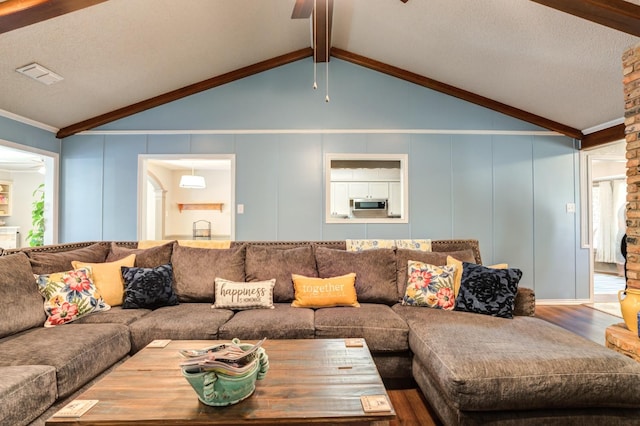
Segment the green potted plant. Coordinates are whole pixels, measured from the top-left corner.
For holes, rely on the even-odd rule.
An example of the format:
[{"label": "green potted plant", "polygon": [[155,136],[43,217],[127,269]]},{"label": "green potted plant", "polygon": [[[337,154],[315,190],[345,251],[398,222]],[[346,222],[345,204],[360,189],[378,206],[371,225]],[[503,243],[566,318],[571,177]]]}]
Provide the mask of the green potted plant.
[{"label": "green potted plant", "polygon": [[44,183],[42,183],[33,191],[32,195],[34,198],[32,205],[32,228],[27,235],[27,239],[28,243],[31,247],[44,245],[44,229],[45,225],[44,214]]}]

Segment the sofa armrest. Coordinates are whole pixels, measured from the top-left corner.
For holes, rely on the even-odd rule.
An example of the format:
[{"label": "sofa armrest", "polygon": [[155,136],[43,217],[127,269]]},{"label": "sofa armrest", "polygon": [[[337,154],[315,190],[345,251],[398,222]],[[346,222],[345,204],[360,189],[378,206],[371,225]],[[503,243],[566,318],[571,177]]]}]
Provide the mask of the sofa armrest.
[{"label": "sofa armrest", "polygon": [[513,314],[515,316],[535,316],[535,294],[532,289],[523,287],[519,287],[516,296],[515,300],[515,304]]}]

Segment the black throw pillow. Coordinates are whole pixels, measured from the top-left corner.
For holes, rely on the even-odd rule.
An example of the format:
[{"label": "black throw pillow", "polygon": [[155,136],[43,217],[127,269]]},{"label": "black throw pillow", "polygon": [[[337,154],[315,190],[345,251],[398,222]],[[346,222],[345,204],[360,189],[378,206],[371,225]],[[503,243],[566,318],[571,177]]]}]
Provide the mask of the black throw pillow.
[{"label": "black throw pillow", "polygon": [[139,308],[154,309],[165,306],[177,305],[179,302],[172,285],[173,279],[173,270],[171,264],[167,264],[152,268],[130,267],[121,267],[122,274],[125,284],[124,299],[122,309],[135,309]]},{"label": "black throw pillow", "polygon": [[514,268],[502,269],[495,269],[471,263],[463,262],[463,269],[460,288],[455,303],[455,310],[482,314],[505,318],[513,318],[513,312],[518,285],[522,275],[522,271]]}]

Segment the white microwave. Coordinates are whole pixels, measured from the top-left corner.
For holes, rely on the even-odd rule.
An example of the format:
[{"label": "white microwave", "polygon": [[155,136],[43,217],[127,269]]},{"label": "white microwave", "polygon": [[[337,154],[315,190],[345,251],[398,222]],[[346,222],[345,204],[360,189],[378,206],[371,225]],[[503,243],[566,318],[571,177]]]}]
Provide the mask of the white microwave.
[{"label": "white microwave", "polygon": [[360,211],[367,210],[367,211],[374,210],[387,210],[387,199],[353,199],[352,210],[356,211]]}]

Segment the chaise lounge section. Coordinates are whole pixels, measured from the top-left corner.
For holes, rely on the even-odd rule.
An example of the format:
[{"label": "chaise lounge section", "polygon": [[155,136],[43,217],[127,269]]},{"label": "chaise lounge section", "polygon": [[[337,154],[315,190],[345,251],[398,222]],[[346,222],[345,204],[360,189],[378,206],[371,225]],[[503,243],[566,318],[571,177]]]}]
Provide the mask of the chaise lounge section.
[{"label": "chaise lounge section", "polygon": [[[636,424],[640,416],[640,363],[534,317],[536,299],[531,289],[518,288],[512,310],[513,318],[403,305],[407,282],[407,265],[410,260],[445,266],[449,256],[466,265],[482,264],[477,240],[431,240],[431,252],[402,248],[347,252],[345,241],[291,242],[232,242],[225,250],[190,247],[171,242],[142,250],[136,242],[88,242],[6,251],[0,257],[0,305],[5,313],[0,328],[0,373],[3,379],[0,389],[0,424],[42,424],[56,410],[112,368],[156,339],[289,339],[364,337],[385,383],[415,381],[444,424]],[[69,323],[46,328],[43,299],[32,276],[70,270],[74,261],[108,265],[135,253],[137,267],[152,268],[171,263],[178,304],[135,309],[112,306],[110,310],[92,313]],[[355,287],[359,306],[292,307],[295,296],[292,274],[324,278],[355,272]],[[261,282],[274,278],[273,309],[212,309],[215,279],[220,277],[239,282]]]}]

